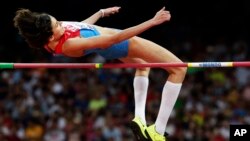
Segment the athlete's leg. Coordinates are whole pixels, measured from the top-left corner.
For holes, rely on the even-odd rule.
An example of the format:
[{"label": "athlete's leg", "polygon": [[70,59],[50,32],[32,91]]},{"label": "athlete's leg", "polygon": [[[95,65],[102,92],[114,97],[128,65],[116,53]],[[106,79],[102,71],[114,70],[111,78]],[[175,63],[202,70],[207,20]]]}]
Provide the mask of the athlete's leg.
[{"label": "athlete's leg", "polygon": [[[159,111],[155,124],[155,130],[162,135],[163,135],[169,118],[180,91],[182,83],[185,77],[186,72],[186,68],[182,68],[178,67],[174,68],[169,68],[165,67],[167,68],[162,68],[169,72],[169,76],[164,86],[162,93],[162,98]],[[162,62],[182,62],[182,61],[169,51],[166,49],[150,41],[137,37],[136,37],[130,40],[129,54],[129,57],[136,57],[141,58],[146,61],[154,63],[155,62],[159,63]]]},{"label": "athlete's leg", "polygon": [[[140,58],[150,63],[169,63],[169,62],[173,63],[173,62],[177,63],[181,63],[182,61],[172,53],[165,48],[151,41],[138,37],[134,37],[134,38],[130,40],[130,43],[128,57],[135,58]],[[186,68],[184,67],[165,67],[167,68],[162,68],[169,72],[168,82],[169,81],[170,81],[174,83],[182,83],[185,77],[186,72]]]},{"label": "athlete's leg", "polygon": [[[145,125],[146,124],[145,113],[145,107],[146,103],[147,93],[149,82],[148,76],[150,71],[150,68],[140,68],[136,69],[134,81],[133,86],[134,86],[134,90],[135,108],[135,116],[140,117],[142,121]],[[119,60],[123,61],[121,62],[128,63],[147,63],[143,60],[138,58],[124,58]]]},{"label": "athlete's leg", "polygon": [[[147,139],[147,135],[146,137],[145,131],[147,127],[146,125],[145,110],[146,105],[147,93],[149,83],[149,79],[148,77],[150,69],[151,68],[138,68],[140,69],[136,69],[136,71],[133,85],[134,87],[134,91],[135,109],[135,116],[131,123],[130,122],[130,127],[132,130],[137,140],[138,141],[146,141]],[[147,63],[143,60],[138,58],[124,58],[119,60],[123,61],[121,62],[128,63]]]}]

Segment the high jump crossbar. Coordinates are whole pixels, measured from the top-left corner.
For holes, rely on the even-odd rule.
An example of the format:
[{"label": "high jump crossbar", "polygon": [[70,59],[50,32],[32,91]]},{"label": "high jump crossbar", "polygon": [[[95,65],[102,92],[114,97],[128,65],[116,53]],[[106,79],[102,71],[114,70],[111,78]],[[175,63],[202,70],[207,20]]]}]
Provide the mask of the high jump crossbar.
[{"label": "high jump crossbar", "polygon": [[31,68],[29,69],[42,68],[49,68],[60,69],[58,68],[65,69],[67,68],[74,69],[80,68],[85,69],[100,69],[105,68],[103,69],[118,68],[141,68],[148,67],[153,68],[172,67],[183,67],[192,68],[190,67],[197,68],[205,68],[224,67],[250,67],[250,61],[244,61],[240,62],[200,62],[180,63],[144,63],[140,64],[136,63],[0,63],[0,69],[26,69]]}]

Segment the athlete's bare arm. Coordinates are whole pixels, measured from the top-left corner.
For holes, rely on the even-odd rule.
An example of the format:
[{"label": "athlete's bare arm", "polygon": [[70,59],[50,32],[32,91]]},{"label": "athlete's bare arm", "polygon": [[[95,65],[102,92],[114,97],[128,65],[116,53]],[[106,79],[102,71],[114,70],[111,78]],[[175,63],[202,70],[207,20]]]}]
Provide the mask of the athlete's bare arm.
[{"label": "athlete's bare arm", "polygon": [[77,51],[82,52],[85,50],[97,48],[105,48],[110,46],[121,41],[126,40],[139,34],[152,27],[160,24],[164,22],[169,21],[171,17],[170,12],[165,10],[165,8],[162,8],[161,10],[157,12],[155,16],[151,19],[140,24],[126,29],[116,33],[117,34],[109,35],[105,35],[97,36],[89,38],[72,38],[67,40],[64,44],[62,48],[63,53],[67,55],[68,54],[72,54],[72,52],[76,52]]}]

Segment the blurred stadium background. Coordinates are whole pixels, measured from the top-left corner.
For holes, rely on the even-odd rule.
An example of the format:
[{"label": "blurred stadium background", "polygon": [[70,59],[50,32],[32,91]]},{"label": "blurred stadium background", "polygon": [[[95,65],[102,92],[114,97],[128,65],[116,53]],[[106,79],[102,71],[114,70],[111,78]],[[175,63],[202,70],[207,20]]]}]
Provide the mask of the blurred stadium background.
[{"label": "blurred stadium background", "polygon": [[[133,118],[134,101],[133,96],[133,83],[134,69],[85,70],[77,69],[18,69],[16,70],[0,70],[0,141],[131,141],[135,139],[126,124]],[[80,58],[69,58],[57,56],[52,56],[45,52],[30,49],[14,29],[12,20],[17,8],[28,8],[34,11],[51,13],[59,20],[79,21],[86,18],[101,8],[113,6],[121,6],[122,8],[119,14],[98,21],[97,25],[122,29],[138,24],[152,17],[158,9],[164,6],[171,11],[172,17],[171,22],[153,28],[139,35],[163,46],[170,50],[185,62],[206,61],[241,61],[250,60],[249,37],[250,1],[244,0],[238,1],[216,0],[191,1],[177,0],[160,1],[156,0],[111,0],[107,1],[91,0],[63,0],[59,1],[43,0],[19,0],[15,1],[6,1],[5,4],[1,3],[0,18],[0,62],[96,62],[103,63],[108,62],[99,56],[93,55]],[[249,68],[207,68],[205,69],[189,69],[178,100],[173,111],[167,127],[171,141],[229,141],[229,124],[250,124],[250,73]],[[148,123],[154,122],[157,114],[160,101],[162,87],[165,81],[166,74],[160,69],[152,69],[150,76],[150,84],[147,103],[147,117]],[[119,62],[115,60],[110,62]]]}]

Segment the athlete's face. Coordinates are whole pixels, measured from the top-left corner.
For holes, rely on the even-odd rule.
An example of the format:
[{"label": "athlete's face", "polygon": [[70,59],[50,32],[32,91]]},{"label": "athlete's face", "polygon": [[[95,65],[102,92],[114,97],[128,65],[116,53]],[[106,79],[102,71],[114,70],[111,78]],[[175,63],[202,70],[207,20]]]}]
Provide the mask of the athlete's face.
[{"label": "athlete's face", "polygon": [[52,39],[55,40],[61,39],[60,38],[64,33],[65,30],[63,26],[62,28],[62,23],[58,21],[52,16],[51,17],[51,21],[52,27],[53,35]]}]

